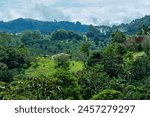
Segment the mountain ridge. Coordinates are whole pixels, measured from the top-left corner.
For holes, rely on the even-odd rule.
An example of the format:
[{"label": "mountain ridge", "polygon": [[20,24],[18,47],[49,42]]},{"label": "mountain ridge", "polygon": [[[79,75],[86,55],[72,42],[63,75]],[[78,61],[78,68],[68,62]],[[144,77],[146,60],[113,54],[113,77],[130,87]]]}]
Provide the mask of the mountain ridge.
[{"label": "mountain ridge", "polygon": [[48,21],[42,21],[31,19],[27,19],[20,18],[6,22],[0,21],[0,31],[8,32],[12,33],[16,33],[21,32],[25,30],[39,30],[43,33],[46,34],[44,33],[50,32],[57,31],[55,30],[62,29],[69,30],[80,33],[83,33],[88,31],[88,27],[90,26],[83,24],[81,24],[81,23],[77,21],[77,22],[60,21],[59,22],[55,21],[56,22]]},{"label": "mountain ridge", "polygon": [[[5,22],[4,21],[0,21],[0,31],[8,32],[13,33],[17,33],[21,32],[25,30],[29,30],[33,31],[35,30],[39,30],[44,34],[46,33],[55,31],[59,29],[70,30],[79,33],[84,33],[88,32],[89,28],[90,25],[83,24],[78,21],[77,22],[61,21],[42,21],[33,19],[25,18],[19,18],[17,19]],[[119,25],[113,25],[112,27],[110,26],[105,25],[97,26],[96,27],[101,29],[102,27],[104,28],[109,27],[112,31],[115,30],[119,30],[126,33],[131,35],[136,33],[139,29],[139,28],[143,26],[143,25],[150,26],[150,15],[146,15],[145,17],[139,18],[134,20],[127,24],[123,23]]]}]

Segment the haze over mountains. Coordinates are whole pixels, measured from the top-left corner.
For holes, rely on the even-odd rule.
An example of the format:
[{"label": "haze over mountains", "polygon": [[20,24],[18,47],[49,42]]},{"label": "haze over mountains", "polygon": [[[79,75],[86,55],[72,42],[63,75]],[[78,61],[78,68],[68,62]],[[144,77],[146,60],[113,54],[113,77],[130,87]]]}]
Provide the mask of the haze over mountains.
[{"label": "haze over mountains", "polygon": [[[0,21],[0,31],[13,33],[17,33],[21,32],[25,30],[31,30],[31,31],[35,30],[39,30],[44,34],[46,33],[55,31],[59,29],[70,30],[79,33],[83,33],[88,32],[88,30],[90,25],[85,25],[79,22],[75,22],[62,21],[58,22],[56,21],[52,22],[44,21],[40,21],[32,19],[26,19],[20,18],[18,19],[6,22]],[[111,27],[107,26],[95,26],[100,29],[104,29],[108,28],[113,31],[114,30],[119,29],[119,30],[128,34],[133,34],[137,32],[141,26],[146,25],[146,26],[150,26],[150,16],[145,16],[145,17],[138,19],[133,20],[131,23],[127,24],[122,24],[117,26],[115,25]]]}]

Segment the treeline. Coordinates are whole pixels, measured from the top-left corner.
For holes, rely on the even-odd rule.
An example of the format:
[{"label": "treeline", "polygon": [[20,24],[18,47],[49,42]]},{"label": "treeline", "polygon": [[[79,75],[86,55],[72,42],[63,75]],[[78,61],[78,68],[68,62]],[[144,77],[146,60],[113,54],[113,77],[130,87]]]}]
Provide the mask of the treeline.
[{"label": "treeline", "polygon": [[88,31],[88,25],[81,24],[81,23],[77,21],[77,22],[73,23],[75,22],[61,21],[40,21],[32,19],[27,19],[20,18],[10,21],[6,22],[0,21],[0,31],[3,31],[11,33],[17,33],[21,32],[25,30],[30,30],[32,31],[37,30],[41,30],[39,31],[43,34],[45,34],[49,32],[53,32],[59,29],[63,29],[68,31],[71,30],[78,33],[84,33]]},{"label": "treeline", "polygon": [[[39,30],[43,34],[48,34],[49,32],[53,32],[59,29],[63,29],[68,31],[72,31],[77,33],[84,34],[88,32],[90,27],[90,25],[86,25],[82,24],[78,21],[76,22],[60,21],[56,21],[56,20],[52,22],[44,21],[40,21],[32,19],[26,19],[20,18],[18,19],[6,22],[0,21],[0,31],[2,31],[12,33],[19,33],[25,30],[32,30],[30,31]],[[144,17],[139,19],[136,19],[129,23],[125,24],[124,23],[120,25],[113,25],[112,27],[104,25],[100,26],[94,26],[96,27],[101,31],[107,33],[112,32],[117,30],[117,29],[127,34],[132,35],[136,34],[137,31],[138,33],[139,27],[142,27],[144,25],[149,26],[150,24],[150,16],[148,15]]]},{"label": "treeline", "polygon": [[[6,100],[9,99],[39,99],[37,100],[46,99],[87,99],[95,99],[93,100],[102,99],[150,99],[150,34],[149,36],[150,31],[149,27],[143,26],[136,35],[130,36],[123,33],[117,30],[114,32],[110,32],[110,36],[103,34],[93,27],[91,29],[88,33],[84,35],[80,35],[75,33],[71,31],[62,30],[58,30],[52,33],[46,35],[42,35],[39,31],[25,31],[18,35],[11,34],[7,33],[1,33],[0,36],[0,99]],[[46,61],[45,63],[49,65],[53,64],[54,68],[47,71],[48,67],[43,63],[45,62],[39,64],[40,59]],[[78,64],[83,63],[82,70],[75,67],[71,70],[76,61]],[[40,67],[42,69],[46,71],[41,74],[35,74],[33,73],[38,72]],[[31,69],[35,72],[30,74],[26,72]],[[53,72],[50,74],[47,72]]]}]

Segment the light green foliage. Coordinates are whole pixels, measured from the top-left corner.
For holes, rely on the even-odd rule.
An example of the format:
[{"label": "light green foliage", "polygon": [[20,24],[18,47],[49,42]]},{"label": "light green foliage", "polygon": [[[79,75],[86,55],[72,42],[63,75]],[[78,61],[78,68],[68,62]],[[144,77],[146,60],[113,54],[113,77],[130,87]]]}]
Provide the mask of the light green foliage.
[{"label": "light green foliage", "polygon": [[[47,76],[47,77],[52,75],[56,72],[56,68],[54,67],[56,67],[56,63],[55,62],[52,58],[48,57],[49,58],[41,57],[37,57],[36,60],[36,62],[33,62],[30,68],[25,71],[26,75],[35,77],[40,76]],[[82,70],[83,66],[83,63],[81,62],[74,61],[70,61],[70,65],[69,67],[71,72],[76,72]]]},{"label": "light green foliage", "polygon": [[79,61],[70,61],[70,72],[74,73],[80,71],[84,68],[84,66],[83,62]]},{"label": "light green foliage", "polygon": [[135,52],[133,56],[134,61],[135,60],[139,58],[145,57],[146,56],[145,52],[141,52],[143,51],[139,52]]},{"label": "light green foliage", "polygon": [[56,69],[55,71],[55,64],[54,60],[50,59],[51,58],[37,57],[35,62],[33,62],[30,68],[26,70],[26,72],[25,73],[30,76],[36,77],[37,76],[49,76],[55,73]]}]

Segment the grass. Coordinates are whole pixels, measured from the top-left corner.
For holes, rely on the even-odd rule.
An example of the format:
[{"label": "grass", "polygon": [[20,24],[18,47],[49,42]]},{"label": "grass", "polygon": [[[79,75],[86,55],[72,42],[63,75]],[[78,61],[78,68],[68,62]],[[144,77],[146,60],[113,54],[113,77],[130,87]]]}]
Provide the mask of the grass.
[{"label": "grass", "polygon": [[[34,77],[42,76],[46,76],[47,77],[53,75],[56,71],[55,65],[56,67],[55,61],[49,58],[42,57],[38,57],[36,58],[37,62],[38,63],[33,62],[30,68],[28,68],[25,72],[26,75]],[[82,62],[75,61],[71,60],[73,61],[70,61],[70,72],[74,72],[72,73],[79,71],[83,69],[84,65]]]},{"label": "grass", "polygon": [[78,62],[80,61],[76,62],[78,61],[70,61],[70,71],[72,72],[76,72],[81,70],[85,67],[84,66],[83,62]]},{"label": "grass", "polygon": [[33,62],[35,63],[32,63],[31,67],[28,69],[27,69],[25,73],[30,76],[36,77],[37,76],[48,76],[53,74],[54,72],[55,74],[55,67],[54,69],[55,65],[55,64],[53,60],[42,57],[37,57],[36,59],[37,63]]}]

